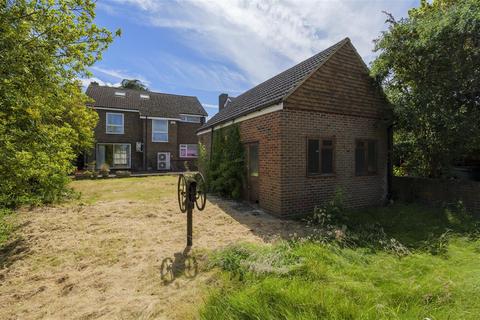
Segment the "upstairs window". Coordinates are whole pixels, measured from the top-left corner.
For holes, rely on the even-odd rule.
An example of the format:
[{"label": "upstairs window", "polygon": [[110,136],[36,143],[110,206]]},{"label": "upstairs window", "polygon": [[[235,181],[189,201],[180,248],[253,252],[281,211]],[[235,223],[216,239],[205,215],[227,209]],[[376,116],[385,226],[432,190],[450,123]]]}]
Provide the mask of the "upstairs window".
[{"label": "upstairs window", "polygon": [[197,158],[198,156],[198,145],[196,144],[180,144],[180,157],[183,158]]},{"label": "upstairs window", "polygon": [[357,140],[355,150],[355,172],[357,176],[369,175],[373,175],[377,173],[377,160],[378,156],[377,143],[375,140]]},{"label": "upstairs window", "polygon": [[334,174],[334,143],[333,139],[313,139],[309,138],[307,141],[307,174],[309,175]]},{"label": "upstairs window", "polygon": [[161,120],[152,120],[152,142],[168,142],[168,120],[164,120],[160,119]]},{"label": "upstairs window", "polygon": [[106,133],[109,134],[123,134],[124,132],[124,114],[120,113],[106,113]]},{"label": "upstairs window", "polygon": [[180,118],[182,122],[200,123],[201,123],[201,116],[185,115],[180,115]]},{"label": "upstairs window", "polygon": [[116,93],[115,91],[115,96],[120,97],[125,97],[126,95],[126,93],[124,92],[117,91]]}]

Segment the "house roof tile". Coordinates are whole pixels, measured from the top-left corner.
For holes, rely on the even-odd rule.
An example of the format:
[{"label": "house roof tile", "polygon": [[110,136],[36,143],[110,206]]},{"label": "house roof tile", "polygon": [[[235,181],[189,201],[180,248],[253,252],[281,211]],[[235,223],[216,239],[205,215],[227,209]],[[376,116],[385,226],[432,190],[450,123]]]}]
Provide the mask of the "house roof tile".
[{"label": "house roof tile", "polygon": [[[206,112],[200,103],[197,97],[160,93],[148,91],[148,92],[138,90],[117,88],[116,87],[102,86],[95,84],[90,84],[85,93],[94,100],[93,107],[99,107],[132,110],[138,110],[142,116],[175,118],[179,118],[181,114],[187,114],[207,116]],[[120,92],[125,93],[125,96],[117,96],[115,92]],[[149,95],[148,99],[139,97],[142,94]]]}]

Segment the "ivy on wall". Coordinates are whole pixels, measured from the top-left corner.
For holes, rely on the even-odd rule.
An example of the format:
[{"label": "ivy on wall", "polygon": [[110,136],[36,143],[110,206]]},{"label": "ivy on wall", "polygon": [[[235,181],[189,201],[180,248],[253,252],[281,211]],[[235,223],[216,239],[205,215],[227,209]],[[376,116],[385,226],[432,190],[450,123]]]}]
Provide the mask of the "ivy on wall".
[{"label": "ivy on wall", "polygon": [[[211,159],[203,167],[208,169],[205,172],[210,191],[228,197],[236,199],[240,198],[244,179],[244,148],[240,140],[240,133],[238,125],[233,125],[214,131]],[[205,159],[201,152],[201,157]]]}]

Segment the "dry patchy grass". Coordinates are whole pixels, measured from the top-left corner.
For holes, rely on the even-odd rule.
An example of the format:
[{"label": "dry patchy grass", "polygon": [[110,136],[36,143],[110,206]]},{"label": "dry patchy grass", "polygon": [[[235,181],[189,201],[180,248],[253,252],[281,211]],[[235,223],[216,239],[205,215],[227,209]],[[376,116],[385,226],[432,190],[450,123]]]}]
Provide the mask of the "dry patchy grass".
[{"label": "dry patchy grass", "polygon": [[[161,280],[160,269],[163,260],[170,257],[177,262],[185,247],[185,215],[179,213],[176,196],[176,177],[147,177],[73,182],[72,187],[83,194],[81,199],[66,205],[19,211],[17,216],[20,227],[13,238],[0,250],[0,319],[177,319],[194,318],[206,288],[216,279],[211,272],[201,271],[193,278],[181,276],[169,284]],[[254,215],[237,204],[214,199],[208,202],[206,210],[194,215],[194,251],[201,252],[205,249],[218,249],[239,241],[258,243],[268,241],[276,236],[300,230],[299,225],[272,218],[264,214]]]}]

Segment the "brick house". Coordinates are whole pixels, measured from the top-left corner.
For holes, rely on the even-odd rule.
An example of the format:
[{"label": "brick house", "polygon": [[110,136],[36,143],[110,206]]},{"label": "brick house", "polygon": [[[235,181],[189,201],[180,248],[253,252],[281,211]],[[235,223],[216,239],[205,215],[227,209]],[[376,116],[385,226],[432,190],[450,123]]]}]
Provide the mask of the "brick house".
[{"label": "brick house", "polygon": [[345,196],[345,204],[349,207],[358,207],[382,205],[390,193],[391,177],[390,153],[392,132],[391,109],[382,92],[371,78],[368,69],[348,38],[338,43],[234,98],[229,98],[225,93],[219,96],[219,112],[198,130],[199,140],[211,154],[213,131],[238,123],[242,142],[245,146],[246,156],[246,183],[244,189],[244,198],[256,202],[266,211],[279,215],[293,215],[311,213],[314,207],[331,199],[337,189],[341,188]]},{"label": "brick house", "polygon": [[95,109],[100,117],[94,132],[96,142],[94,151],[85,159],[86,163],[95,161],[97,169],[104,163],[108,163],[112,170],[153,171],[180,171],[185,169],[185,163],[189,163],[189,167],[195,167],[195,161],[198,156],[198,141],[196,132],[205,121],[206,112],[196,97],[142,91],[104,86],[93,83],[87,88],[86,94],[95,101],[89,106]]}]

